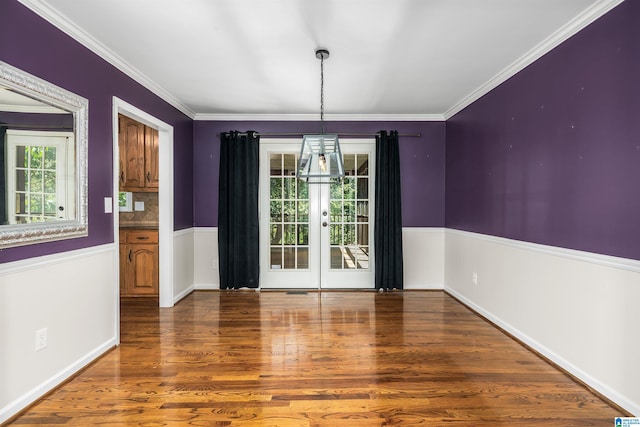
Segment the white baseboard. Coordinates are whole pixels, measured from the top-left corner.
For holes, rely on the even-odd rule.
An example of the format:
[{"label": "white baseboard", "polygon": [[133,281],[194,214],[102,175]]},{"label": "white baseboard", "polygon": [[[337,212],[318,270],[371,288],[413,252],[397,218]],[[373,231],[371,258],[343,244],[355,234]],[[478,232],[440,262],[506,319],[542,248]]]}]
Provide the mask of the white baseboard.
[{"label": "white baseboard", "polygon": [[111,349],[116,346],[116,339],[112,338],[53,376],[13,401],[3,408],[0,408],[0,423],[4,422],[18,413],[77,373],[86,366]]},{"label": "white baseboard", "polygon": [[193,285],[191,285],[178,294],[174,296],[174,305],[176,304],[194,291],[195,289]]},{"label": "white baseboard", "polygon": [[215,283],[203,283],[199,284],[194,284],[194,289],[197,290],[218,290],[220,289],[220,285]]},{"label": "white baseboard", "polygon": [[413,283],[415,284],[404,285],[404,290],[444,290],[444,284],[417,284]]}]

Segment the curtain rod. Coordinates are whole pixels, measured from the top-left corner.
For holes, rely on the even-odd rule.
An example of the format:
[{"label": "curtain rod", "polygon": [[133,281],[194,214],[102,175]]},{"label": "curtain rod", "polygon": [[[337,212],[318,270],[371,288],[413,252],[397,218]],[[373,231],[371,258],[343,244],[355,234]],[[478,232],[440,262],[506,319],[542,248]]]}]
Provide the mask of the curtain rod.
[{"label": "curtain rod", "polygon": [[[285,132],[281,133],[269,133],[253,132],[257,135],[263,137],[303,137],[303,136],[312,133],[301,133],[297,132],[289,133]],[[351,133],[335,132],[339,137],[374,137],[380,134],[378,133]],[[399,137],[422,137],[422,133],[417,133],[415,134],[398,134]],[[249,134],[246,132],[240,132],[239,135],[242,136],[246,136]],[[228,134],[228,132],[223,132],[223,134]],[[216,136],[220,136],[222,134],[219,134]],[[328,134],[333,134],[329,132]]]}]

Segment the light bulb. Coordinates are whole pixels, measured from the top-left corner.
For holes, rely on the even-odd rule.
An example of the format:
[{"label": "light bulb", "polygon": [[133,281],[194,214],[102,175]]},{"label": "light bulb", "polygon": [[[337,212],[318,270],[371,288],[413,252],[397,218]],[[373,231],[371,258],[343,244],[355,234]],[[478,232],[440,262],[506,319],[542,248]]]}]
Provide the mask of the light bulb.
[{"label": "light bulb", "polygon": [[319,166],[322,172],[326,172],[326,159],[324,154],[320,154],[319,157]]}]

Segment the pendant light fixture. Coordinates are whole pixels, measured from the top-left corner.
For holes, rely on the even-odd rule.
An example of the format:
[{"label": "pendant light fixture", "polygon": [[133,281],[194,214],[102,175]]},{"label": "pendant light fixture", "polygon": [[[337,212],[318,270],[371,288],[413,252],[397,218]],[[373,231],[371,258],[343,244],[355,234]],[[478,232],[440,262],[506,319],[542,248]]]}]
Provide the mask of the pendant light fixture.
[{"label": "pendant light fixture", "polygon": [[320,134],[304,135],[301,148],[296,175],[299,179],[303,179],[310,183],[330,183],[329,178],[336,178],[341,179],[345,177],[342,155],[340,149],[339,142],[337,134],[325,134],[324,115],[324,60],[329,57],[329,51],[326,49],[317,49],[315,53],[316,57],[320,60],[320,75],[321,79],[320,94],[320,118],[321,130]]}]

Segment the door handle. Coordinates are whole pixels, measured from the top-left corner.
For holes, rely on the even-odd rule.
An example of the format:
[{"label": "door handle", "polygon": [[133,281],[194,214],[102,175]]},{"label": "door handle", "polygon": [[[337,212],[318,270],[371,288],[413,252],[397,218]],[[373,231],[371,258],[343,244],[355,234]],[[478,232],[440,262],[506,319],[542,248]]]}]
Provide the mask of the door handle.
[{"label": "door handle", "polygon": [[328,225],[329,224],[325,221],[323,221],[322,224],[323,227],[327,227]]},{"label": "door handle", "polygon": [[129,262],[132,262],[132,250],[129,250],[128,256],[129,260]]},{"label": "door handle", "polygon": [[147,182],[149,182],[150,184],[151,180],[151,176],[150,171],[148,171],[146,176],[147,180]]}]

